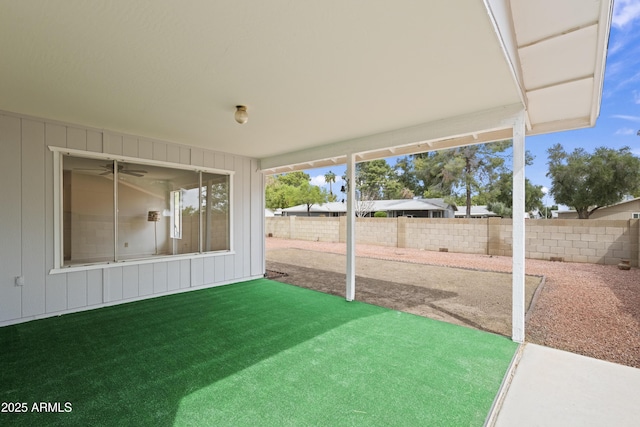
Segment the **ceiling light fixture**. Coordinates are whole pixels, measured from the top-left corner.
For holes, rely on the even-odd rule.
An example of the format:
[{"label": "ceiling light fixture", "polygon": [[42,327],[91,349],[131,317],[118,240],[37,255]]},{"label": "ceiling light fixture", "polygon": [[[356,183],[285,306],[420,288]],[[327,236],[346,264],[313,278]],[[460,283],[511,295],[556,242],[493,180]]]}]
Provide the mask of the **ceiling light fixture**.
[{"label": "ceiling light fixture", "polygon": [[248,120],[248,115],[246,106],[242,105],[237,105],[236,107],[236,111],[234,117],[236,122],[240,124],[245,124]]}]

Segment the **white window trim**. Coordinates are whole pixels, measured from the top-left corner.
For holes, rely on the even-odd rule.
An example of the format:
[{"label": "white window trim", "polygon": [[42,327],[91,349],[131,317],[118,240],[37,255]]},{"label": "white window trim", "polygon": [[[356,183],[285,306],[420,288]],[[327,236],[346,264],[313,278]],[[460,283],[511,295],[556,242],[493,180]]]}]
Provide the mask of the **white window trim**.
[{"label": "white window trim", "polygon": [[[234,217],[233,213],[234,207],[233,199],[234,179],[235,171],[146,159],[72,149],[54,146],[47,146],[53,154],[53,178],[54,228],[53,232],[54,240],[54,265],[48,274],[55,274],[118,267],[125,265],[134,265],[190,259],[231,255],[235,254],[234,241]],[[64,244],[61,233],[63,225],[63,207],[62,203],[63,185],[62,179],[63,167],[62,163],[63,155],[111,161],[117,161],[200,172],[211,173],[229,176],[229,249],[221,251],[200,252],[191,254],[169,255],[150,258],[112,261],[70,266],[64,266],[62,262],[63,246]]]},{"label": "white window trim", "polygon": [[635,212],[633,213],[632,214],[632,219],[640,219],[640,212]]}]

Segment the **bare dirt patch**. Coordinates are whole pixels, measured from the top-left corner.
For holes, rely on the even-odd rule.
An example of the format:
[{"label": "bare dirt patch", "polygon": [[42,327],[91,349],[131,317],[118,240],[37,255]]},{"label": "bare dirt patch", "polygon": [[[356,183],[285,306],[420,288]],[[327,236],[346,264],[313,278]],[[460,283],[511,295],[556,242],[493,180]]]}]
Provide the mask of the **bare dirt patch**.
[{"label": "bare dirt patch", "polygon": [[[445,253],[370,245],[357,245],[356,299],[391,308],[509,336],[511,328],[511,275],[511,257]],[[527,317],[526,330],[527,341],[617,363],[640,368],[640,269],[619,270],[614,266],[527,260],[527,301],[527,306],[537,285],[544,276],[544,283]],[[288,274],[277,280],[343,296],[345,291],[344,244],[302,241],[267,238],[267,268]],[[454,267],[442,270],[422,269],[425,267]],[[303,256],[304,262],[298,262],[294,256]],[[485,273],[500,274],[485,277]],[[479,285],[486,279],[487,286]]]}]

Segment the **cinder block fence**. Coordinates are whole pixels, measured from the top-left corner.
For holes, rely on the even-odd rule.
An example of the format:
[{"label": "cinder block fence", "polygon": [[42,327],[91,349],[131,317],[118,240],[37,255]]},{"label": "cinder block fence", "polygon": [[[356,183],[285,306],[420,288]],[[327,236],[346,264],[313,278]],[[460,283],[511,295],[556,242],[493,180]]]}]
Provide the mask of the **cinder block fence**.
[{"label": "cinder block fence", "polygon": [[[444,250],[451,252],[512,256],[512,221],[508,219],[493,218],[485,219],[437,219],[400,217],[396,218],[356,218],[356,242],[360,243],[403,248],[412,248],[437,251]],[[640,220],[526,220],[526,258],[605,264],[617,264],[623,259],[628,259],[634,267],[639,265]],[[329,242],[346,242],[346,217],[266,217],[265,229],[268,236],[290,239]]]}]

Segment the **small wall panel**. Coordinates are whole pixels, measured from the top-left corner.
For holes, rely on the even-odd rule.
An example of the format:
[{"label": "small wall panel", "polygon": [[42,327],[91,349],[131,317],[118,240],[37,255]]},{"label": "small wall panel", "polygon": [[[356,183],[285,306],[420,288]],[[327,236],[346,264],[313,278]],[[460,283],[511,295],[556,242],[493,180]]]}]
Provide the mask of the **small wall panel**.
[{"label": "small wall panel", "polygon": [[203,150],[198,148],[191,148],[191,155],[190,164],[196,166],[203,166]]},{"label": "small wall panel", "polygon": [[102,152],[103,148],[103,136],[101,132],[93,131],[87,131],[87,151],[94,152]]},{"label": "small wall panel", "polygon": [[103,275],[101,270],[88,270],[87,273],[87,305],[91,306],[103,303]]},{"label": "small wall panel", "polygon": [[139,142],[137,138],[126,136],[122,138],[122,155],[130,157],[139,157]]},{"label": "small wall panel", "polygon": [[167,154],[168,156],[167,149],[167,144],[162,142],[154,141],[153,144],[153,158],[154,160],[163,161],[167,161]]},{"label": "small wall panel", "polygon": [[191,160],[191,150],[188,148],[184,147],[180,147],[180,162],[178,163],[185,164],[190,164]]},{"label": "small wall panel", "polygon": [[201,258],[191,259],[191,286],[200,286],[204,284],[204,274],[203,259]]},{"label": "small wall panel", "polygon": [[180,260],[180,288],[182,289],[187,288],[191,286],[191,260]]},{"label": "small wall panel", "polygon": [[140,295],[139,290],[139,266],[124,266],[123,269],[123,298],[127,299],[136,297]]},{"label": "small wall panel", "polygon": [[264,225],[264,178],[262,173],[258,171],[258,160],[251,160],[251,178],[250,219],[251,223],[250,228],[251,243],[250,241],[251,255],[251,262],[250,273],[252,276],[261,275],[265,273],[264,252],[264,240],[265,236]]},{"label": "small wall panel", "polygon": [[122,267],[116,268],[110,268],[107,275],[108,279],[106,285],[108,292],[108,299],[105,301],[109,302],[118,301],[123,299],[123,276]]},{"label": "small wall panel", "polygon": [[215,257],[208,257],[203,260],[204,267],[203,282],[206,284],[212,284],[215,280]]},{"label": "small wall panel", "polygon": [[87,149],[87,131],[83,129],[74,128],[70,126],[67,130],[67,147],[72,149],[85,150]]},{"label": "small wall panel", "polygon": [[[0,158],[0,181],[5,184],[2,188],[2,196],[3,200],[0,204],[0,218],[2,218],[2,237],[0,241],[0,322],[21,317],[21,308],[22,288],[15,286],[15,277],[21,275],[21,232],[22,228],[21,219],[21,200],[23,191],[21,185],[21,142],[20,138],[21,130],[21,124],[19,118],[0,115],[0,144],[2,151]],[[13,183],[7,186],[6,183]]]},{"label": "small wall panel", "polygon": [[141,139],[140,138],[138,147],[139,147],[138,157],[145,159],[153,159],[153,142],[149,140]]},{"label": "small wall panel", "polygon": [[150,295],[154,293],[154,285],[153,266],[150,264],[142,264],[138,266],[139,280],[139,296]]},{"label": "small wall panel", "polygon": [[118,135],[108,134],[110,133],[104,133],[103,145],[104,153],[114,154],[119,155],[123,155],[123,140],[122,136]]},{"label": "small wall panel", "polygon": [[168,290],[167,277],[167,264],[163,262],[164,263],[156,263],[152,264],[153,268],[154,293],[163,293]]},{"label": "small wall panel", "polygon": [[[41,314],[45,312],[45,221],[45,154],[44,150],[45,130],[42,122],[23,119],[21,132],[22,148],[22,175],[21,180],[22,200],[22,270],[25,280],[25,284],[22,288],[22,316],[31,316]],[[79,132],[79,139],[84,135]]]},{"label": "small wall panel", "polygon": [[180,160],[180,147],[173,145],[168,145],[166,151],[167,162],[177,163],[181,163]]},{"label": "small wall panel", "polygon": [[67,274],[67,308],[70,309],[87,306],[87,272],[81,271],[83,272],[75,272]]},{"label": "small wall panel", "polygon": [[181,276],[180,265],[181,267],[180,261],[171,261],[167,263],[167,289],[171,291],[172,290],[176,290],[180,289],[180,274]]},{"label": "small wall panel", "polygon": [[46,306],[45,308],[47,313],[62,311],[67,309],[67,275],[63,274],[57,274],[55,275],[48,275],[45,282],[46,296]]},{"label": "small wall panel", "polygon": [[223,282],[225,279],[225,256],[219,256],[215,257],[215,266],[214,281],[217,283]]},{"label": "small wall panel", "polygon": [[248,212],[243,195],[244,187],[244,182],[245,175],[243,162],[238,159],[234,159],[234,164],[236,172],[235,179],[236,181],[233,190],[233,196],[235,208],[235,220],[233,225],[234,231],[234,236],[236,251],[236,256],[234,260],[234,279],[243,276],[244,250],[243,245],[245,241],[245,237],[244,235],[245,229],[244,218],[248,215],[243,215],[240,213]]}]

